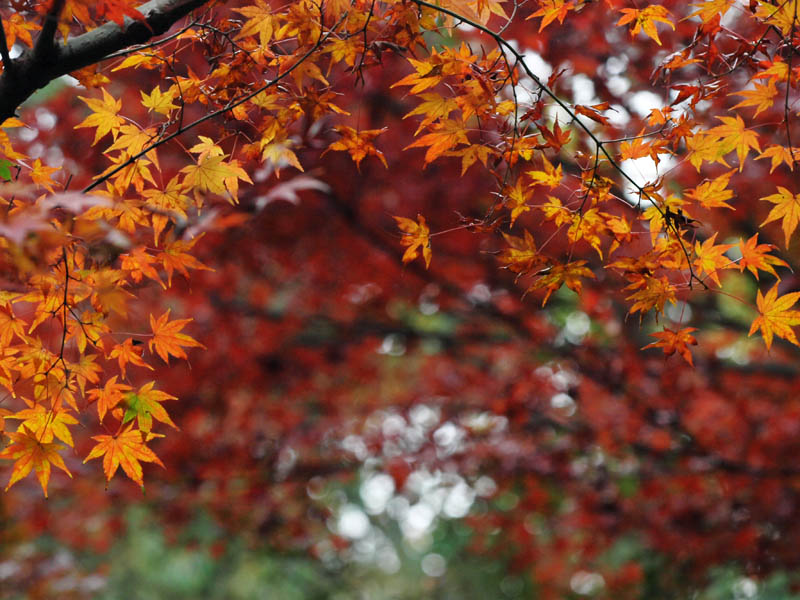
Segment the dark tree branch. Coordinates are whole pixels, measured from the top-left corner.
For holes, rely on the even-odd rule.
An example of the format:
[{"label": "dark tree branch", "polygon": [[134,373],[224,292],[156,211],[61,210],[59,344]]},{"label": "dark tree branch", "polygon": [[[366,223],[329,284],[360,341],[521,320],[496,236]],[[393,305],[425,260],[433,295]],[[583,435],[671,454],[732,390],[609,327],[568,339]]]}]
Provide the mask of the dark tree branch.
[{"label": "dark tree branch", "polygon": [[[101,61],[110,55],[130,46],[143,43],[168,31],[171,26],[197,8],[207,4],[210,0],[152,0],[137,8],[144,16],[144,22],[126,18],[124,27],[120,28],[116,23],[109,23],[71,39],[64,45],[53,45],[56,23],[47,18],[34,50],[25,51],[21,56],[7,64],[0,78],[0,122],[15,115],[17,108],[37,90],[59,77]],[[53,32],[47,35],[49,23],[53,23]],[[43,45],[49,36],[49,48]],[[61,4],[57,1],[54,6]]]},{"label": "dark tree branch", "polygon": [[1,18],[0,21],[0,58],[2,59],[4,71],[10,71],[12,68],[12,61],[10,57],[6,38],[5,31]]},{"label": "dark tree branch", "polygon": [[52,4],[45,17],[41,30],[34,47],[33,54],[38,62],[46,62],[52,54],[55,47],[54,42],[58,24],[58,19],[64,5],[64,0],[53,0]]}]

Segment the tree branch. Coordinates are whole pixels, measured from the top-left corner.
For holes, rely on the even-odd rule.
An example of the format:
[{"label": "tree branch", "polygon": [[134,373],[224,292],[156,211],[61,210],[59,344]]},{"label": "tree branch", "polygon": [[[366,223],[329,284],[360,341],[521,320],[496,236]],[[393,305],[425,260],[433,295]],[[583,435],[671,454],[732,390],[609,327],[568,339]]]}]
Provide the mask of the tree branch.
[{"label": "tree branch", "polygon": [[59,16],[64,6],[64,0],[54,0],[45,17],[41,30],[32,53],[38,62],[46,62],[55,48],[54,42],[57,29]]},{"label": "tree branch", "polygon": [[0,58],[2,59],[4,71],[9,73],[12,69],[12,61],[10,57],[6,38],[5,31],[1,18],[0,21]]},{"label": "tree branch", "polygon": [[[0,78],[0,122],[15,115],[17,108],[37,90],[43,87],[56,78],[101,61],[111,54],[133,45],[144,43],[156,36],[165,33],[174,24],[197,8],[207,4],[210,0],[152,0],[137,8],[144,16],[144,21],[136,21],[126,18],[124,27],[120,28],[116,23],[109,23],[71,39],[65,45],[52,46],[55,29],[48,34],[50,19],[46,20],[35,49],[26,51],[19,57],[7,64]],[[50,40],[48,53],[42,49],[48,36]],[[54,6],[61,4],[57,1]]]}]

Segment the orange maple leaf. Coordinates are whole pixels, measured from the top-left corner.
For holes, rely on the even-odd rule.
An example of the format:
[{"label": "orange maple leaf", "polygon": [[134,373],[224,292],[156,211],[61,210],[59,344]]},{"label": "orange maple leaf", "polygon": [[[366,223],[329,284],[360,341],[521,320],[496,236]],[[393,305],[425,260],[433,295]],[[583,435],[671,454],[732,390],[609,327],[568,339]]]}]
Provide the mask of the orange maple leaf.
[{"label": "orange maple leaf", "polygon": [[141,352],[144,347],[140,345],[134,346],[132,338],[128,338],[121,344],[116,344],[110,354],[110,358],[117,358],[123,379],[126,377],[126,367],[128,363],[153,370],[153,367],[143,361],[141,357]]},{"label": "orange maple leaf", "polygon": [[153,336],[148,343],[148,349],[152,352],[154,347],[157,354],[168,364],[170,355],[186,360],[187,356],[182,347],[199,347],[204,348],[204,346],[189,336],[179,331],[193,319],[182,319],[169,322],[170,309],[155,320],[151,313],[150,322]]},{"label": "orange maple leaf", "polygon": [[97,409],[100,422],[102,422],[107,412],[112,409],[124,398],[124,394],[132,389],[131,386],[121,383],[117,383],[117,376],[115,375],[108,379],[103,388],[96,388],[88,391],[88,397],[89,403],[97,401]]},{"label": "orange maple leaf", "polygon": [[773,105],[775,97],[778,93],[774,79],[769,79],[766,86],[760,84],[756,82],[754,90],[745,90],[740,92],[736,92],[729,95],[739,95],[746,98],[731,108],[734,109],[742,107],[755,106],[756,110],[754,117],[763,111],[768,109]]},{"label": "orange maple leaf", "polygon": [[765,271],[780,279],[772,265],[789,267],[789,265],[781,259],[769,254],[770,251],[775,249],[775,246],[771,244],[758,244],[758,235],[757,233],[746,241],[740,240],[738,246],[741,252],[742,256],[738,264],[741,272],[746,268],[759,280],[758,270]]},{"label": "orange maple leaf", "polygon": [[526,18],[529,19],[536,17],[543,17],[538,31],[540,32],[551,23],[557,19],[561,25],[570,10],[575,10],[575,4],[566,4],[565,0],[543,0],[541,8]]},{"label": "orange maple leaf", "polygon": [[464,124],[457,121],[449,119],[435,124],[432,132],[425,135],[416,140],[411,144],[407,146],[404,150],[416,147],[421,147],[428,146],[424,160],[426,165],[448,151],[461,144],[469,144],[469,142]]},{"label": "orange maple leaf", "polygon": [[690,365],[694,366],[692,356],[690,351],[687,345],[697,345],[697,340],[690,334],[698,329],[691,327],[682,329],[675,331],[665,327],[663,331],[649,334],[653,337],[657,337],[659,341],[648,344],[643,349],[658,347],[662,348],[665,355],[670,356],[677,351]]},{"label": "orange maple leaf", "polygon": [[776,283],[764,297],[759,289],[757,295],[757,306],[759,315],[753,322],[749,331],[748,337],[760,329],[767,349],[770,348],[774,335],[784,339],[795,345],[800,345],[792,328],[794,326],[800,324],[800,311],[789,310],[797,301],[800,296],[800,292],[794,292],[778,297],[778,284]]},{"label": "orange maple leaf", "polygon": [[418,221],[416,222],[408,218],[395,216],[394,218],[397,222],[398,227],[404,234],[400,242],[407,248],[402,258],[403,264],[413,261],[418,255],[418,249],[422,248],[422,253],[426,266],[426,270],[429,267],[432,256],[430,241],[430,232],[424,217],[418,213]]},{"label": "orange maple leaf", "polygon": [[770,202],[776,205],[771,210],[766,219],[761,225],[762,226],[773,221],[780,219],[782,220],[782,228],[785,235],[785,243],[788,248],[791,236],[797,227],[800,220],[800,194],[794,194],[786,188],[778,185],[778,193],[759,199]]},{"label": "orange maple leaf", "polygon": [[36,434],[27,427],[23,427],[23,431],[6,433],[13,442],[0,453],[0,458],[15,460],[9,481],[5,489],[7,490],[18,481],[34,470],[46,497],[51,470],[51,464],[59,468],[72,477],[61,456],[57,451],[65,447],[60,444],[51,442],[47,443],[39,441]]},{"label": "orange maple leaf", "polygon": [[142,431],[133,428],[133,422],[128,427],[116,436],[107,435],[93,436],[93,440],[98,442],[85,459],[84,463],[92,459],[103,456],[103,469],[108,481],[113,477],[120,465],[128,477],[143,487],[143,474],[140,462],[150,462],[158,464],[163,468],[163,464],[156,454],[146,446]]},{"label": "orange maple leaf", "polygon": [[715,245],[715,240],[718,234],[716,233],[702,243],[696,241],[694,250],[696,255],[694,262],[694,267],[698,270],[698,274],[706,273],[710,279],[719,286],[721,285],[717,272],[722,269],[728,268],[734,266],[734,262],[723,254],[733,246],[730,244],[725,244]]},{"label": "orange maple leaf", "polygon": [[190,240],[177,240],[167,245],[162,253],[158,255],[158,259],[162,262],[167,273],[168,281],[168,286],[171,286],[171,279],[175,270],[176,270],[188,279],[189,277],[188,269],[205,270],[211,271],[214,270],[204,265],[200,262],[192,255],[188,253],[202,236],[197,236]]}]

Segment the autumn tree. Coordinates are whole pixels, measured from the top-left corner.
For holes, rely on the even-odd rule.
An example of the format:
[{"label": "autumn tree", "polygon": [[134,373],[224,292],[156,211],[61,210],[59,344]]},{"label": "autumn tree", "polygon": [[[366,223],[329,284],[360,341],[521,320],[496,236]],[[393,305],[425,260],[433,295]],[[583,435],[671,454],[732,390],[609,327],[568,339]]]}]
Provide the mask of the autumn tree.
[{"label": "autumn tree", "polygon": [[[324,520],[336,507],[318,502],[316,488],[352,477],[356,462],[391,476],[395,493],[413,496],[413,476],[423,472],[456,472],[471,485],[490,476],[496,498],[514,498],[510,508],[470,517],[476,551],[503,553],[551,598],[579,586],[579,572],[593,593],[636,597],[645,583],[641,563],[607,560],[607,551],[626,536],[643,535],[646,546],[675,559],[676,572],[700,578],[708,567],[736,560],[755,573],[796,564],[796,393],[797,261],[793,238],[800,216],[796,178],[798,58],[797,0],[636,3],[617,0],[339,2],[55,1],[13,2],[0,9],[3,218],[0,228],[4,286],[0,297],[1,401],[10,514],[39,528],[23,479],[34,473],[44,492],[94,489],[93,458],[109,482],[119,469],[143,487],[143,462],[167,467],[147,478],[182,489],[179,513],[201,502],[231,525],[274,533],[275,544],[307,546],[318,554],[348,543],[325,533]],[[67,509],[46,526],[89,544],[74,528],[87,504]],[[89,503],[105,507],[125,484],[115,480]]]}]

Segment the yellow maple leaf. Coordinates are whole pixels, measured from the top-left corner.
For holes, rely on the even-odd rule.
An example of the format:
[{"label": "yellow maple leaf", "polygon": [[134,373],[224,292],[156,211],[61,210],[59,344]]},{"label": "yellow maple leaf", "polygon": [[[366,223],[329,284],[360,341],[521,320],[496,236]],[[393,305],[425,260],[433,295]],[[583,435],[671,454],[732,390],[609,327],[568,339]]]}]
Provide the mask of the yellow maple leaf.
[{"label": "yellow maple leaf", "polygon": [[534,185],[540,184],[545,185],[552,189],[556,188],[561,182],[563,175],[562,167],[559,163],[558,167],[554,167],[544,155],[542,158],[544,171],[535,170],[527,172],[527,175],[533,179]]},{"label": "yellow maple leaf", "polygon": [[741,172],[743,168],[745,160],[751,147],[759,153],[761,152],[757,134],[753,131],[747,130],[744,122],[738,114],[734,117],[728,117],[720,116],[716,118],[723,122],[723,125],[719,125],[709,130],[709,134],[717,136],[721,139],[720,143],[721,151],[724,155],[735,149],[739,160],[739,171]]},{"label": "yellow maple leaf", "polygon": [[16,413],[6,418],[23,420],[17,431],[28,430],[36,435],[37,440],[44,443],[48,443],[53,441],[54,436],[71,447],[74,445],[71,433],[67,426],[78,424],[77,419],[65,409],[46,409],[41,403]]},{"label": "yellow maple leaf", "polygon": [[760,199],[762,201],[767,201],[776,205],[771,210],[767,217],[761,226],[781,218],[782,222],[782,228],[785,235],[785,243],[788,248],[791,236],[797,227],[800,220],[800,194],[796,195],[786,188],[778,185],[778,193],[767,196]]},{"label": "yellow maple leaf", "polygon": [[642,31],[659,45],[661,44],[656,27],[656,22],[664,23],[670,26],[674,30],[675,26],[668,18],[669,12],[665,7],[658,5],[650,5],[643,9],[627,8],[620,10],[624,14],[617,23],[618,26],[633,23],[631,31],[631,36],[633,37]]},{"label": "yellow maple leaf", "polygon": [[123,118],[117,114],[122,109],[122,100],[115,100],[104,87],[102,90],[103,100],[83,97],[78,96],[93,112],[79,124],[74,128],[91,127],[96,127],[95,137],[92,145],[96,144],[99,140],[110,132],[115,140],[120,127],[125,123]]},{"label": "yellow maple leaf", "polygon": [[770,174],[781,164],[784,163],[793,171],[795,163],[800,161],[800,148],[794,148],[790,149],[781,145],[771,145],[755,159],[771,158]]},{"label": "yellow maple leaf", "polygon": [[529,211],[531,207],[527,203],[530,197],[530,193],[527,188],[523,183],[522,179],[518,179],[514,186],[506,189],[504,207],[511,210],[511,226],[513,226],[518,216],[523,213]]},{"label": "yellow maple leaf", "polygon": [[142,105],[150,111],[154,111],[164,115],[170,115],[168,114],[179,107],[173,103],[177,91],[173,88],[168,89],[167,92],[161,92],[160,86],[156,86],[149,94],[145,94],[144,91],[140,91],[142,98]]},{"label": "yellow maple leaf", "polygon": [[774,335],[784,339],[795,345],[800,345],[792,328],[794,326],[800,324],[800,311],[789,310],[797,301],[800,296],[800,292],[794,292],[778,297],[777,282],[764,297],[759,289],[757,295],[757,306],[759,315],[753,322],[748,334],[750,336],[760,329],[767,349],[770,348]]},{"label": "yellow maple leaf", "polygon": [[226,185],[226,180],[231,177],[236,178],[242,178],[240,173],[228,163],[226,163],[224,155],[215,156],[207,155],[196,164],[185,167],[180,171],[187,174],[183,182],[192,186],[202,192],[210,192],[215,194],[224,195],[227,190]]},{"label": "yellow maple leaf", "polygon": [[702,20],[703,24],[707,24],[718,15],[721,17],[724,16],[732,4],[734,0],[709,0],[709,1],[693,3],[690,5],[698,9],[686,18],[697,16]]},{"label": "yellow maple leaf", "polygon": [[248,19],[240,30],[237,39],[248,36],[255,35],[259,35],[259,43],[261,47],[265,48],[269,47],[269,43],[273,35],[273,9],[268,2],[261,0],[255,0],[255,5],[247,6],[240,8],[234,8],[233,10],[243,15]]},{"label": "yellow maple leaf", "polygon": [[413,261],[418,255],[418,249],[422,248],[422,253],[426,266],[426,270],[429,267],[432,256],[430,241],[430,232],[424,217],[418,214],[418,221],[416,222],[408,218],[395,216],[394,218],[397,222],[398,227],[404,234],[400,242],[407,248],[402,258],[403,264]]}]

